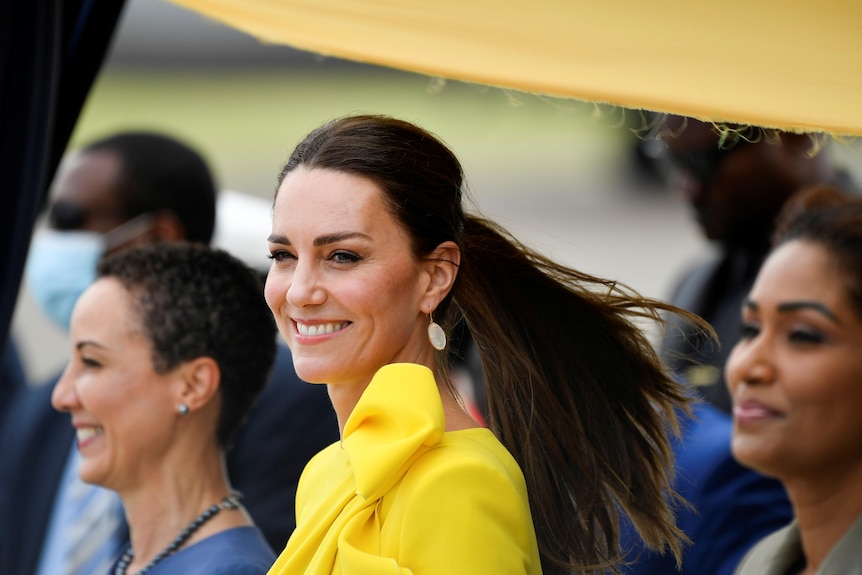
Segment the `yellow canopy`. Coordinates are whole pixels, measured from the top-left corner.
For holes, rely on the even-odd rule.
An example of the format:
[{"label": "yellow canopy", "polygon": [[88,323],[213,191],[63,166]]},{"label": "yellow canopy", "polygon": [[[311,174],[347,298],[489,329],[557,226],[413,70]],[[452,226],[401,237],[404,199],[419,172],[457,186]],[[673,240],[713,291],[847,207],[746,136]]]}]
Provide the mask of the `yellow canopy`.
[{"label": "yellow canopy", "polygon": [[854,0],[592,0],[170,0],[272,43],[281,43],[327,55],[448,78],[537,93],[680,114],[715,121],[736,122],[790,130],[862,135],[862,1]]}]

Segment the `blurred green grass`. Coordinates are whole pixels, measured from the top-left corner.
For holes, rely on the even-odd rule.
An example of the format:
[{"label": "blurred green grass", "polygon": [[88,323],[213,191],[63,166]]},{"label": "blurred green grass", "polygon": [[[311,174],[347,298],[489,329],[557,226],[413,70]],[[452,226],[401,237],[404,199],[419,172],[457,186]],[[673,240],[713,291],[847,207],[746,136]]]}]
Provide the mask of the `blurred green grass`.
[{"label": "blurred green grass", "polygon": [[522,180],[533,175],[547,180],[609,169],[609,158],[632,138],[623,112],[615,108],[571,100],[552,99],[459,82],[439,80],[416,74],[364,68],[332,71],[324,66],[320,68],[227,70],[106,69],[98,79],[86,103],[70,145],[70,149],[96,137],[123,129],[149,129],[170,132],[199,148],[210,161],[222,186],[269,197],[282,162],[296,143],[313,127],[331,118],[352,113],[383,113],[413,121],[437,134],[452,147],[464,164],[469,180],[489,181],[501,188],[513,177]]}]

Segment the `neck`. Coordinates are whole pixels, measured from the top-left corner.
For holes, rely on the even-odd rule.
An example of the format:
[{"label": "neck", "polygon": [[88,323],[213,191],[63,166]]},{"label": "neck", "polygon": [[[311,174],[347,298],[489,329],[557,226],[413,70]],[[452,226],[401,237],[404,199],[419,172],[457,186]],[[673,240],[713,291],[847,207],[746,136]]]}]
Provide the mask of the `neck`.
[{"label": "neck", "polygon": [[[230,487],[221,455],[204,463],[198,458],[190,458],[199,465],[183,466],[165,465],[160,473],[153,473],[146,483],[133,490],[121,493],[126,513],[134,557],[128,568],[128,573],[136,573],[157,556],[203,512],[229,495]],[[243,511],[220,512],[198,528],[182,546],[185,547],[221,531],[234,527],[251,524],[247,515]]]},{"label": "neck", "polygon": [[[143,575],[158,564],[180,550],[209,522],[222,511],[234,511],[240,509],[240,494],[231,494],[209,507],[188,524],[186,528],[161,551],[137,570],[137,575]],[[134,552],[130,546],[120,558],[114,571],[114,575],[126,575],[130,566],[134,564]],[[140,559],[139,564],[145,561]]]},{"label": "neck", "polygon": [[[362,385],[328,384],[329,395],[337,416],[340,434],[342,438],[346,422],[355,408],[363,393],[371,382],[367,382]],[[442,402],[446,424],[446,431],[452,431],[470,428],[481,427],[465,410],[455,397],[449,387],[441,382],[442,377],[435,372],[435,378]]]},{"label": "neck", "polygon": [[472,428],[481,427],[466,411],[464,407],[455,397],[452,391],[446,385],[438,383],[438,388],[440,392],[441,396],[446,424],[446,431],[455,431]]},{"label": "neck", "polygon": [[327,388],[331,403],[335,412],[339,429],[339,435],[343,438],[344,428],[348,419],[369,383],[346,384],[342,383],[336,384],[327,384]]},{"label": "neck", "polygon": [[813,479],[799,479],[784,481],[793,506],[799,529],[804,554],[806,558],[806,572],[816,573],[827,556],[852,526],[862,515],[862,494],[858,488],[862,479],[862,467],[849,473],[820,473]]}]

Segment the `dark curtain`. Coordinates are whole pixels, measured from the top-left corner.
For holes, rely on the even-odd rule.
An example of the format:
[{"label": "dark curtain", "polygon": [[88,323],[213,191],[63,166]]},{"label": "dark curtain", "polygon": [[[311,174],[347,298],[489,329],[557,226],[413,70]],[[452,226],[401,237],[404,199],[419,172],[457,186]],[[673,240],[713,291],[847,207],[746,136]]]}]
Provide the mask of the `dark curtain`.
[{"label": "dark curtain", "polygon": [[0,350],[5,346],[32,231],[57,166],[63,154],[87,95],[106,55],[125,0],[0,0],[0,184],[3,208],[0,212]]}]

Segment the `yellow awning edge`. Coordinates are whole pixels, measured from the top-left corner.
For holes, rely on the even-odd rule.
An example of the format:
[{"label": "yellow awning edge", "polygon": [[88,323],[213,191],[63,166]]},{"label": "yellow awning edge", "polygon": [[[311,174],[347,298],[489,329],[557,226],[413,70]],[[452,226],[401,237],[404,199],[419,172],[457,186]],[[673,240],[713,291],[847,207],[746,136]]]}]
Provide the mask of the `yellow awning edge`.
[{"label": "yellow awning edge", "polygon": [[826,0],[816,3],[793,0],[727,0],[711,3],[682,0],[610,0],[604,3],[573,0],[438,0],[434,3],[410,0],[170,0],[269,43],[277,43],[327,55],[445,78],[540,94],[690,116],[708,121],[740,123],[786,130],[862,136],[862,3],[855,0]]}]

